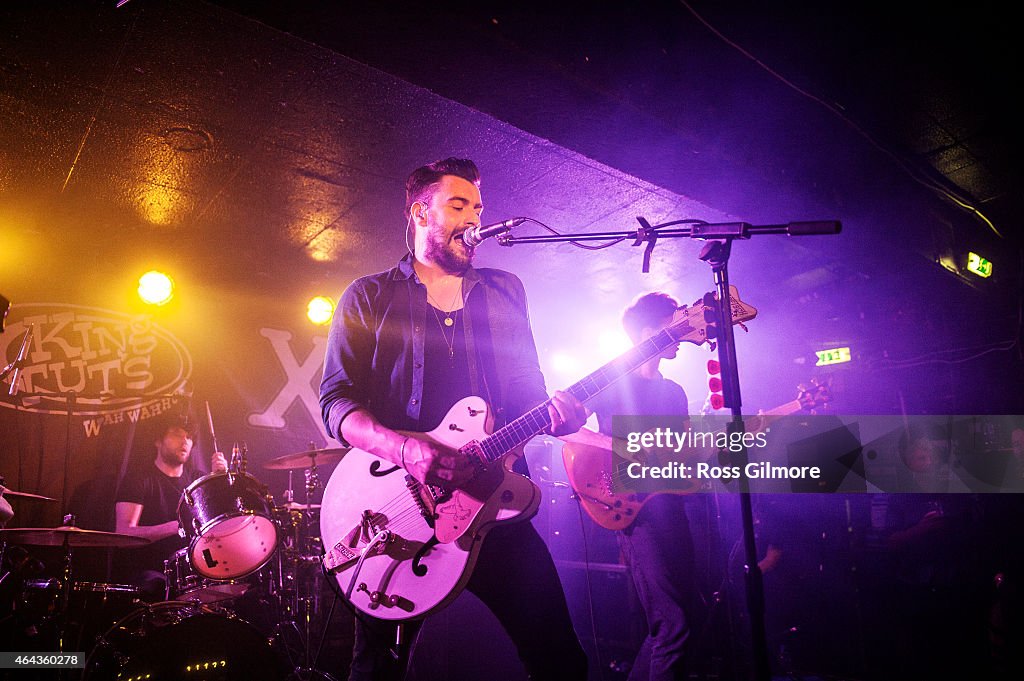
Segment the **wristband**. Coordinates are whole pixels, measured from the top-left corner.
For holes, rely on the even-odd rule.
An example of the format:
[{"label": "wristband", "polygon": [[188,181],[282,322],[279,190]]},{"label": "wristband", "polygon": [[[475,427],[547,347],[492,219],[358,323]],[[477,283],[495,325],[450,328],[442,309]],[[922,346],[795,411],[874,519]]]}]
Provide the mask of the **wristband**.
[{"label": "wristband", "polygon": [[405,459],[405,449],[406,445],[410,438],[406,437],[403,441],[400,447],[400,454],[401,464],[404,470],[406,468]]}]

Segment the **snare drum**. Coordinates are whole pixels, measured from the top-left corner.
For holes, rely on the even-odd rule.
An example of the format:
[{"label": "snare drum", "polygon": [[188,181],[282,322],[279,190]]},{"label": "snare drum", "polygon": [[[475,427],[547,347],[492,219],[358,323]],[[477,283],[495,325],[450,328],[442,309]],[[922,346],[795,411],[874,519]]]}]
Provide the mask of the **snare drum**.
[{"label": "snare drum", "polygon": [[203,577],[216,580],[230,580],[244,577],[260,569],[271,559],[278,542],[278,529],[273,517],[273,500],[266,487],[250,475],[243,473],[216,473],[199,478],[185,489],[178,507],[179,524],[189,542],[189,560],[192,570]]},{"label": "snare drum", "polygon": [[232,580],[214,580],[202,577],[193,571],[189,561],[189,548],[178,550],[169,560],[164,561],[164,571],[167,583],[166,600],[172,600],[196,602],[206,604],[228,601],[242,596],[250,586],[247,582]]}]

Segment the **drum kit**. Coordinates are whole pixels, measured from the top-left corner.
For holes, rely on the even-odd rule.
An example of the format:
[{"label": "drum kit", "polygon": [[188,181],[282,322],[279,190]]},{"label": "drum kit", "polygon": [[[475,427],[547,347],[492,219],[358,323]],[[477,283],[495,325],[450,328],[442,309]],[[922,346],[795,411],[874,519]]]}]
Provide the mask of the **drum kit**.
[{"label": "drum kit", "polygon": [[[9,577],[20,584],[12,605],[0,604],[0,617],[14,622],[20,645],[33,645],[41,652],[83,652],[88,654],[82,680],[174,678],[184,669],[220,670],[219,675],[194,678],[241,679],[282,679],[334,681],[332,676],[316,669],[315,625],[325,625],[319,574],[323,551],[319,531],[320,505],[311,501],[321,486],[317,466],[338,462],[347,449],[315,449],[279,457],[263,465],[267,470],[288,470],[289,486],[281,503],[276,503],[267,486],[246,471],[245,453],[233,455],[228,472],[202,476],[184,490],[177,509],[179,533],[188,544],[164,560],[165,600],[151,602],[137,586],[76,580],[73,569],[78,548],[130,549],[150,542],[131,535],[72,527],[0,529],[0,546],[21,549],[19,545],[62,547],[63,563],[59,577],[39,577],[40,569],[19,574],[5,562],[0,581]],[[304,470],[306,503],[295,502],[291,479],[295,470]],[[4,490],[5,494],[54,501],[46,497]]]}]

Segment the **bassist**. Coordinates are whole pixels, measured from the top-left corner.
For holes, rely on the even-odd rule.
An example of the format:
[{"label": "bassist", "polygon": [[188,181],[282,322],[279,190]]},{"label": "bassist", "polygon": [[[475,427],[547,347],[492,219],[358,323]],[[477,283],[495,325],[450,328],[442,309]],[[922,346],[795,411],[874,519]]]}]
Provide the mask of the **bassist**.
[{"label": "bassist", "polygon": [[[686,643],[690,635],[693,602],[696,593],[694,550],[687,514],[688,497],[674,494],[658,494],[646,501],[632,523],[616,532],[619,547],[632,576],[638,599],[644,614],[648,631],[629,675],[629,681],[680,681],[686,678]],[[569,439],[610,449],[610,436],[624,437],[624,433],[612,433],[613,415],[685,415],[689,412],[687,398],[682,386],[662,376],[659,369],[661,360],[675,358],[679,346],[673,345],[600,394],[588,406],[597,416],[600,434],[583,430]],[[658,333],[671,322],[680,303],[666,293],[652,292],[638,296],[623,313],[622,323],[632,341],[637,344]]]}]

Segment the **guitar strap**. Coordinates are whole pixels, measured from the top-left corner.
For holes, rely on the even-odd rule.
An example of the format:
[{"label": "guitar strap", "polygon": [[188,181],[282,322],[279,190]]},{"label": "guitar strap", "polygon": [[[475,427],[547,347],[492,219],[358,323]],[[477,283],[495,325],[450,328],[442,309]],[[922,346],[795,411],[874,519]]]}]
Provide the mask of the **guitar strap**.
[{"label": "guitar strap", "polygon": [[[470,305],[467,293],[466,307],[467,313],[464,326],[469,354],[469,364],[471,375],[471,384],[476,394],[484,398],[491,408],[494,421],[493,431],[504,426],[508,418],[504,401],[503,386],[507,385],[507,377],[503,375],[497,361],[497,355],[495,351],[494,334],[490,324],[489,304],[486,287],[482,286]],[[526,457],[519,457],[513,464],[513,470],[523,475],[530,476]]]},{"label": "guitar strap", "polygon": [[497,371],[490,320],[489,307],[485,288],[481,287],[479,294],[474,297],[472,306],[469,301],[476,285],[476,281],[467,292],[463,307],[466,312],[464,327],[468,357],[471,387],[474,394],[482,396],[494,412],[495,430],[504,424],[504,411]]}]

